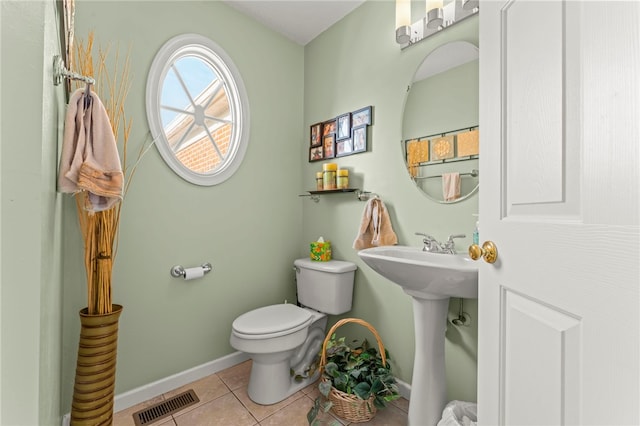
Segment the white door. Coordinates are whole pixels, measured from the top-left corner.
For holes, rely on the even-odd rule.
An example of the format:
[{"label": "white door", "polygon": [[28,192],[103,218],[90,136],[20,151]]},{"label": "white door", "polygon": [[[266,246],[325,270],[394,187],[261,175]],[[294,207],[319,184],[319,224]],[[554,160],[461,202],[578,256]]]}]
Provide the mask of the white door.
[{"label": "white door", "polygon": [[480,1],[480,112],[482,181],[480,207],[480,242],[492,240],[498,248],[498,261],[492,265],[480,260],[479,307],[478,413],[480,425],[640,424],[639,357],[640,266],[639,206],[640,194],[640,2],[548,1]]}]

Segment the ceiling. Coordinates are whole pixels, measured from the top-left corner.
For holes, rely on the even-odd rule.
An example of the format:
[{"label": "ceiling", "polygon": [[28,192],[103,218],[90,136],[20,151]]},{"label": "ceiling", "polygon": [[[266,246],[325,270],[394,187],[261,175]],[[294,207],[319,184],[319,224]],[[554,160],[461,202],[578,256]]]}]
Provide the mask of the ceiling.
[{"label": "ceiling", "polygon": [[244,14],[255,19],[269,28],[278,32],[300,45],[304,46],[324,31],[362,4],[366,0],[222,0],[227,4]]}]

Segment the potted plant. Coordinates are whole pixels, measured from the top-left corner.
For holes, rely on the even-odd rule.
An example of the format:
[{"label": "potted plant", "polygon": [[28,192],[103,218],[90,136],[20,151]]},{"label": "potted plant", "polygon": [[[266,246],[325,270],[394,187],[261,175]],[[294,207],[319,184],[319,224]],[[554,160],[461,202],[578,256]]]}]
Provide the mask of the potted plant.
[{"label": "potted plant", "polygon": [[[322,346],[320,365],[322,375],[319,385],[320,395],[306,416],[310,425],[315,425],[319,422],[317,418],[320,411],[326,412],[331,410],[340,417],[353,422],[369,421],[376,414],[377,410],[385,407],[387,403],[400,397],[398,388],[389,363],[389,353],[384,347],[376,330],[369,324],[362,320],[354,318],[347,318],[337,322],[329,331]],[[350,322],[358,323],[368,328],[376,338],[379,347],[371,346],[366,339],[358,346],[352,347],[345,342],[345,337],[337,338],[334,332],[340,326]]]}]

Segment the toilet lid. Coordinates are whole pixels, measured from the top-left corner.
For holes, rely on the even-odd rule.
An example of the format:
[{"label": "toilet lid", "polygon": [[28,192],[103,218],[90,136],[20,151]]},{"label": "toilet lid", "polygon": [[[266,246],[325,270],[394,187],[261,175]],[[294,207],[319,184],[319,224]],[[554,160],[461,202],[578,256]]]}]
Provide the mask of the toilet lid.
[{"label": "toilet lid", "polygon": [[264,336],[271,334],[283,335],[297,331],[305,327],[311,322],[312,316],[310,312],[295,305],[291,304],[279,304],[264,307],[253,310],[241,315],[233,321],[232,327],[235,332],[244,335]]}]

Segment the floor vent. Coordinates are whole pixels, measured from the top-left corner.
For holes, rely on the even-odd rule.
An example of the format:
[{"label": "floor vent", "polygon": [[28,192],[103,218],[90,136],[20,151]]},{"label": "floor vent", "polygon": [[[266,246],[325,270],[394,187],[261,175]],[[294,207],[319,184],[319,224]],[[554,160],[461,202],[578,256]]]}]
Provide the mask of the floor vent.
[{"label": "floor vent", "polygon": [[144,426],[177,412],[191,405],[198,403],[199,400],[194,391],[191,389],[164,401],[149,407],[133,414],[133,418],[136,426]]}]

